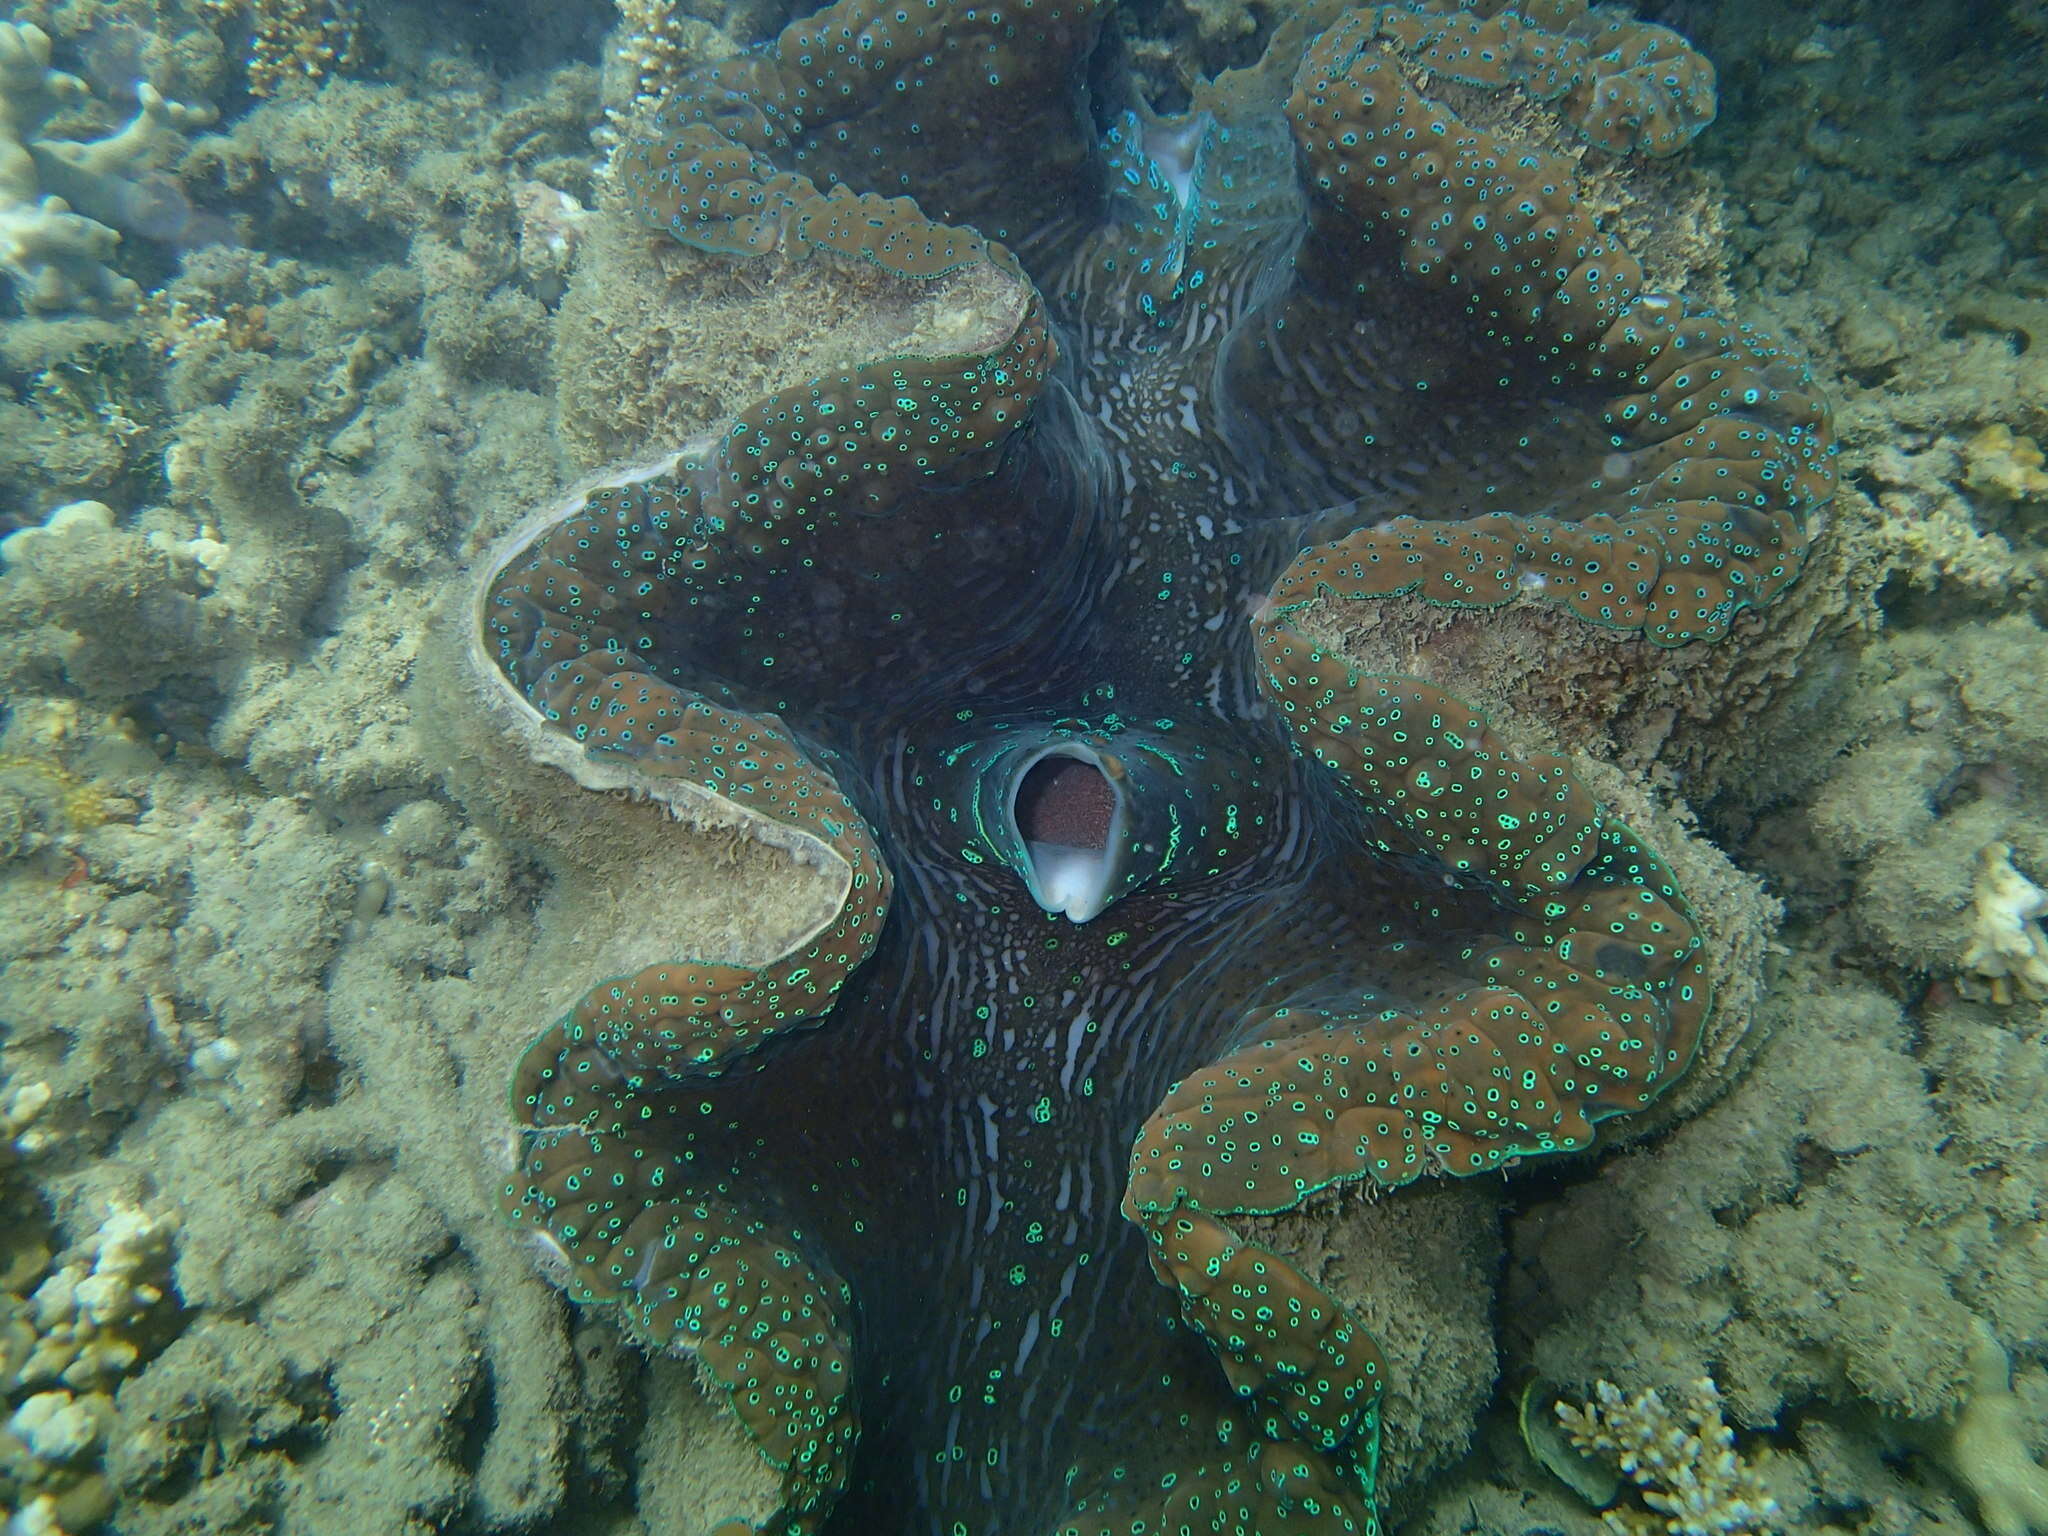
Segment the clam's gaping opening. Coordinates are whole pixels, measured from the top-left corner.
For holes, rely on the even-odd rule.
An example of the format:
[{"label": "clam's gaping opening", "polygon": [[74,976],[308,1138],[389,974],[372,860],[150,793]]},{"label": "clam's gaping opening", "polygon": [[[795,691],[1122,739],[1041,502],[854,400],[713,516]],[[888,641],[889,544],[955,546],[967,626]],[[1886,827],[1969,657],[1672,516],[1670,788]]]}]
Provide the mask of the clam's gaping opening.
[{"label": "clam's gaping opening", "polygon": [[1117,855],[1127,819],[1123,793],[1110,770],[1116,769],[1115,761],[1081,745],[1068,744],[1043,749],[1016,779],[1009,812],[1026,857],[1020,870],[1034,898],[1043,909],[1082,924],[1100,914],[1115,896]]}]

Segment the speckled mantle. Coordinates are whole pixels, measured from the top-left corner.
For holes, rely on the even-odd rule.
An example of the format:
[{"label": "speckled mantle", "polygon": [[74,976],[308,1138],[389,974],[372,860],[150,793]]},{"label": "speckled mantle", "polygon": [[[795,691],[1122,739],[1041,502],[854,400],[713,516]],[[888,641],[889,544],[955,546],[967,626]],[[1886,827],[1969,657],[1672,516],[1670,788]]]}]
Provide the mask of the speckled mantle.
[{"label": "speckled mantle", "polygon": [[[530,1049],[513,1094],[530,1152],[506,1199],[567,1257],[581,1299],[615,1302],[651,1342],[694,1352],[783,1481],[772,1529],[1348,1531],[1374,1528],[1382,1364],[1371,1340],[1312,1279],[1229,1225],[1340,1184],[1474,1173],[1589,1141],[1599,1120],[1646,1106],[1686,1065],[1709,1003],[1697,924],[1663,863],[1555,758],[1511,753],[1481,717],[1431,682],[1357,669],[1304,637],[1311,606],[1408,596],[1465,609],[1541,603],[1663,646],[1715,638],[1794,579],[1829,478],[1825,408],[1769,343],[1645,287],[1640,265],[1577,205],[1568,164],[1477,130],[1417,91],[1411,55],[1465,26],[1528,34],[1562,16],[1378,7],[1276,45],[1267,67],[1204,87],[1181,120],[1133,109],[1091,129],[1073,87],[1100,22],[1092,7],[838,7],[691,81],[620,166],[651,222],[732,257],[868,262],[910,287],[972,294],[947,339],[779,391],[673,461],[591,492],[492,570],[480,623],[496,664],[578,775],[719,811],[833,876],[843,899],[767,966],[683,959],[601,985]],[[1029,165],[960,157],[960,142],[1029,146]],[[1663,33],[1644,46],[1649,81],[1684,46]]]}]

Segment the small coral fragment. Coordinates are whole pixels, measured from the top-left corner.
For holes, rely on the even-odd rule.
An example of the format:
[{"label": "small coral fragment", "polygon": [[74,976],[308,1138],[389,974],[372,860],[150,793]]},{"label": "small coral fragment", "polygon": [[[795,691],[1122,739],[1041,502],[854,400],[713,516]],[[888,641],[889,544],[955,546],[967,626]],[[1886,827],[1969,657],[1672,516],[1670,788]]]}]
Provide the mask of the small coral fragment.
[{"label": "small coral fragment", "polygon": [[2013,866],[2011,845],[1996,841],[1981,850],[1973,896],[1972,937],[1960,960],[1965,973],[1957,983],[1964,995],[2007,1006],[2018,1000],[2048,1001],[2048,939],[2040,920],[2048,911],[2048,894]]},{"label": "small coral fragment", "polygon": [[18,1155],[31,1156],[42,1149],[45,1143],[41,1134],[29,1129],[52,1100],[53,1092],[47,1082],[38,1080],[13,1086],[0,1100],[0,1142]]},{"label": "small coral fragment", "polygon": [[1984,428],[1964,444],[1965,483],[1970,489],[1999,502],[2015,503],[2048,500],[2048,473],[2042,448],[2030,437],[2017,435],[2002,422]]},{"label": "small coral fragment", "polygon": [[[22,1511],[6,1532],[84,1530],[106,1517],[107,1484],[98,1467],[116,1423],[113,1392],[162,1342],[161,1309],[168,1296],[172,1219],[118,1199],[108,1203],[100,1225],[61,1254],[54,1269],[15,1207],[7,1211],[10,1263],[0,1301],[0,1392],[13,1407],[0,1418],[0,1499],[18,1497]],[[29,1082],[0,1099],[0,1134],[13,1135],[12,1150],[27,1153],[24,1143],[38,1133],[28,1127],[51,1098],[46,1085]],[[5,1173],[11,1143],[0,1139],[0,1173]]]},{"label": "small coral fragment", "polygon": [[163,1298],[173,1226],[170,1220],[118,1202],[110,1206],[103,1222],[29,1297],[29,1313],[37,1334],[37,1345],[18,1371],[17,1382],[25,1387],[57,1382],[78,1391],[114,1382],[135,1364],[141,1352],[135,1329]]},{"label": "small coral fragment", "polygon": [[80,1399],[64,1389],[36,1393],[26,1398],[6,1423],[7,1431],[23,1443],[37,1461],[58,1465],[72,1462],[100,1443],[112,1406],[102,1397]]},{"label": "small coral fragment", "polygon": [[42,524],[23,527],[0,539],[0,565],[14,565],[32,557],[35,550],[79,533],[92,531],[109,532],[116,526],[112,509],[102,502],[85,500],[68,503],[53,510]]},{"label": "small coral fragment", "polygon": [[1712,1379],[1703,1377],[1688,1385],[1683,1402],[1669,1406],[1655,1389],[1627,1395],[1607,1380],[1596,1382],[1593,1400],[1582,1407],[1559,1401],[1554,1411],[1577,1449],[1615,1457],[1657,1519],[1626,1510],[1607,1511],[1604,1523],[1618,1536],[1643,1536],[1644,1531],[1661,1531],[1670,1536],[1764,1536],[1776,1529],[1777,1501],[1766,1492],[1756,1472],[1735,1450],[1733,1433],[1723,1420],[1718,1391]]}]

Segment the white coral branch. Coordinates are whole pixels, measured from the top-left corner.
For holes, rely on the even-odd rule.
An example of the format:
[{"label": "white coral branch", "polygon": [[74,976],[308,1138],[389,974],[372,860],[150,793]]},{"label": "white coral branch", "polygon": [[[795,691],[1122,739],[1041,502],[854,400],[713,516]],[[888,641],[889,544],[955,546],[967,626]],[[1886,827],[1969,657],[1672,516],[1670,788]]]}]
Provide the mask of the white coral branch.
[{"label": "white coral branch", "polygon": [[164,193],[152,175],[174,155],[188,130],[213,119],[213,109],[170,101],[145,82],[136,88],[141,108],[129,124],[97,140],[51,138],[43,131],[56,114],[90,94],[80,78],[50,66],[51,38],[33,24],[0,23],[0,270],[14,281],[24,307],[34,311],[127,306],[138,297],[135,286],[110,266],[121,231],[161,222]]},{"label": "white coral branch", "polygon": [[[1595,1384],[1593,1400],[1581,1407],[1560,1401],[1554,1410],[1575,1447],[1584,1453],[1611,1455],[1642,1492],[1643,1503],[1660,1516],[1667,1536],[1762,1536],[1775,1530],[1778,1507],[1753,1470],[1735,1450],[1733,1434],[1723,1419],[1717,1387],[1709,1377],[1690,1383],[1684,1403],[1674,1409],[1653,1389],[1629,1396],[1605,1379]],[[1607,1524],[1618,1533],[1631,1529],[1631,1522],[1610,1511]]]}]

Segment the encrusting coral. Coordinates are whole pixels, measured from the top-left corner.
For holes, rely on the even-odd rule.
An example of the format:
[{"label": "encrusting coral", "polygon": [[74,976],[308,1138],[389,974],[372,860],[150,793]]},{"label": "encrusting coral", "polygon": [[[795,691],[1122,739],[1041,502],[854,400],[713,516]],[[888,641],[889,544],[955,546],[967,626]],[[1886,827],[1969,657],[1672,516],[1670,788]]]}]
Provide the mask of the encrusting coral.
[{"label": "encrusting coral", "polygon": [[51,66],[51,39],[36,25],[0,22],[0,271],[11,279],[22,306],[31,311],[128,308],[140,298],[139,288],[112,265],[122,232],[161,223],[163,191],[150,177],[178,149],[185,131],[213,120],[212,109],[169,101],[145,81],[137,86],[140,110],[124,127],[99,139],[64,138],[46,131],[56,119],[90,95],[85,80]]}]

